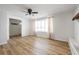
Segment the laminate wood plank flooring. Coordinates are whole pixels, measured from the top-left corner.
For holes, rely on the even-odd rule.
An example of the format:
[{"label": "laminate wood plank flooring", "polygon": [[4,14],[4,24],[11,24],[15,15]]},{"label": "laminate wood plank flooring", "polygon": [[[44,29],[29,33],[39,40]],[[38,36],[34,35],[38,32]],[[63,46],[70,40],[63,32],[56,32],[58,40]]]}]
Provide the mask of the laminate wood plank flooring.
[{"label": "laminate wood plank flooring", "polygon": [[3,45],[0,46],[0,55],[68,55],[69,51],[70,52],[69,48],[68,43],[60,41],[54,40],[43,38],[33,36],[29,36],[27,37],[13,37],[10,39],[9,40],[7,44]]}]

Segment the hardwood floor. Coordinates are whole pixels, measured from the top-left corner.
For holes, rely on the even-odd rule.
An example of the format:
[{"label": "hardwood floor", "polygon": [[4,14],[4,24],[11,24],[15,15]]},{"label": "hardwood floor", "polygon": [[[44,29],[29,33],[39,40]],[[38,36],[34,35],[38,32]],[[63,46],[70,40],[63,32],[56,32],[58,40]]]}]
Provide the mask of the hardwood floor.
[{"label": "hardwood floor", "polygon": [[27,37],[22,37],[24,38],[18,37],[14,37],[9,40],[8,44],[2,45],[0,47],[0,54],[3,55],[67,55],[69,51],[69,48],[68,43],[55,40],[46,39],[37,37],[29,36]]}]

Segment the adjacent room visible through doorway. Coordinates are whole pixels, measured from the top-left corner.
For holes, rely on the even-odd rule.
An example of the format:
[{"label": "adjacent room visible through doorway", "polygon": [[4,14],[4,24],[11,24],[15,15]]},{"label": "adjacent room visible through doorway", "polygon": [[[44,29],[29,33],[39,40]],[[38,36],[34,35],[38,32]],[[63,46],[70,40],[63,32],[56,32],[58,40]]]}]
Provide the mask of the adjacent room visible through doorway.
[{"label": "adjacent room visible through doorway", "polygon": [[9,36],[12,37],[21,36],[21,29],[22,25],[21,24],[21,20],[14,19],[10,18],[9,21],[10,22],[9,25]]}]

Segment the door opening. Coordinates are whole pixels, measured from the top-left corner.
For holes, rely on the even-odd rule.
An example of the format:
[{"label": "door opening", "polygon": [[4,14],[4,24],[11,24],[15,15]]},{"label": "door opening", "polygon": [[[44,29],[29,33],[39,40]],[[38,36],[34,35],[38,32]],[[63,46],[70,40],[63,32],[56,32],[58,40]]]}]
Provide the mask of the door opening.
[{"label": "door opening", "polygon": [[21,36],[21,31],[22,25],[21,24],[21,20],[13,19],[14,18],[9,18],[9,37],[12,37]]}]

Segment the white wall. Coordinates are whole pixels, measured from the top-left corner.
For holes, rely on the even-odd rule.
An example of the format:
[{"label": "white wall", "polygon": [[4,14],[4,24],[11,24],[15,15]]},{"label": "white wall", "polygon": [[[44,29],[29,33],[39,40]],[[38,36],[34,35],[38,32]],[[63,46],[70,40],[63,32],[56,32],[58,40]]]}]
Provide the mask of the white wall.
[{"label": "white wall", "polygon": [[34,25],[34,20],[33,19],[29,19],[30,23],[29,25],[30,25],[29,30],[29,32],[30,30],[29,35],[34,35],[35,33],[34,34],[35,30]]},{"label": "white wall", "polygon": [[[74,24],[72,20],[72,19],[74,15],[74,10],[72,11],[64,12],[55,14],[53,20],[53,34],[51,35],[52,37],[50,38],[54,39],[53,38],[57,40],[64,41],[68,41],[68,39],[72,37],[73,39],[74,35],[74,31],[73,33],[74,29]],[[49,35],[45,33],[41,32],[35,34],[38,36],[39,36],[43,37],[48,38]]]},{"label": "white wall", "polygon": [[68,11],[70,12],[65,12],[57,14],[54,15],[54,17],[53,21],[54,19],[53,24],[54,22],[53,26],[54,28],[52,29],[54,29],[53,33],[54,31],[53,35],[54,37],[53,38],[57,40],[65,41],[69,41],[67,40],[71,37],[73,37],[73,27],[74,29],[73,25],[73,21],[72,20],[74,13],[73,11]]},{"label": "white wall", "polygon": [[[78,46],[79,42],[79,20],[75,20],[74,22],[73,20],[74,26],[74,38],[72,39],[75,39],[71,41],[74,41]],[[77,15],[75,14],[79,13],[79,4],[77,8],[75,11],[74,15]]]},{"label": "white wall", "polygon": [[[21,32],[22,32],[22,37],[25,36],[29,35],[29,21],[28,18],[25,15],[26,14],[22,13],[21,11],[17,10],[21,8],[18,8],[16,5],[0,5],[0,9],[1,11],[0,11],[0,44],[5,44],[5,42],[7,42],[8,39],[9,39],[9,18],[19,19],[22,20],[22,31]],[[18,8],[18,9],[17,9]]]},{"label": "white wall", "polygon": [[[72,54],[75,55],[79,55],[79,20],[75,20],[73,21],[74,25],[74,32],[73,30],[74,34],[73,32],[73,38],[69,39],[69,44],[71,51]],[[75,8],[75,10],[74,17],[78,12],[79,14],[79,4],[76,10]]]},{"label": "white wall", "polygon": [[74,41],[77,43],[79,43],[79,21],[76,20],[72,22],[74,22]]},{"label": "white wall", "polygon": [[22,28],[21,32],[22,34],[22,38],[24,36],[28,36],[29,34],[29,19],[24,16],[25,15],[16,14],[16,11],[15,13],[13,12],[9,12],[8,14],[8,18],[18,19],[22,21],[21,25],[22,23]]},{"label": "white wall", "polygon": [[22,22],[22,37],[30,35],[29,34],[29,30],[30,32],[29,27],[29,23],[30,25],[29,19],[24,19]]},{"label": "white wall", "polygon": [[8,35],[9,37],[8,28],[9,30],[8,26],[8,22],[7,15],[5,11],[0,11],[0,45],[3,44],[7,43],[8,38],[9,39]]}]

